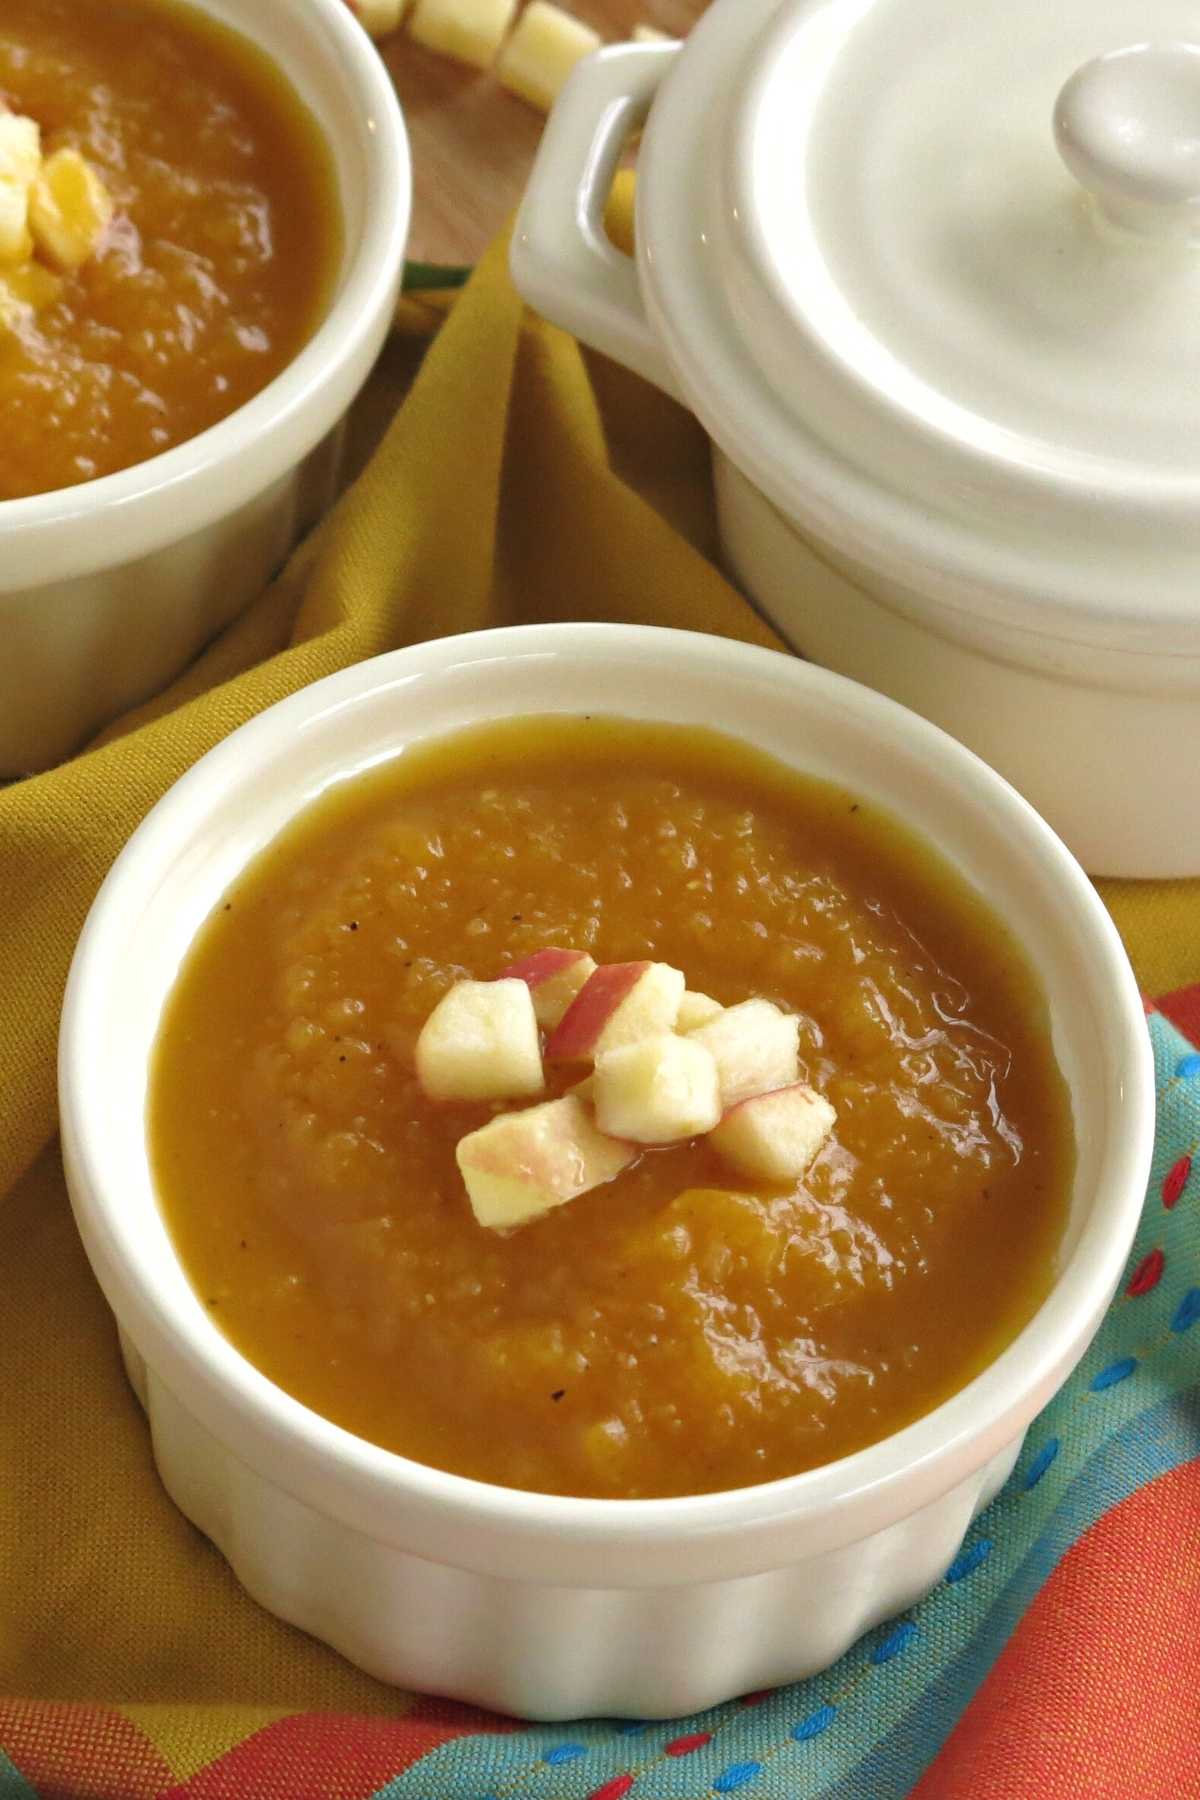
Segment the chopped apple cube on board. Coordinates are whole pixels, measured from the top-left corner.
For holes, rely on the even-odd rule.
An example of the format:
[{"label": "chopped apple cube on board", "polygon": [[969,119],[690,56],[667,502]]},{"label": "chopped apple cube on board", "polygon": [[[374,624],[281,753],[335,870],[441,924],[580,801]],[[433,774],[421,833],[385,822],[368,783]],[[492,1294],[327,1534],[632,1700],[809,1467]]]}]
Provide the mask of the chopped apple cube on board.
[{"label": "chopped apple cube on board", "polygon": [[409,29],[413,38],[429,50],[481,69],[489,68],[516,12],[518,0],[417,0]]},{"label": "chopped apple cube on board", "polygon": [[723,1108],[727,1109],[750,1097],[797,1081],[799,1021],[765,1000],[756,998],[722,1010],[721,1014],[688,1034],[689,1040],[703,1045],[714,1056],[718,1070]]},{"label": "chopped apple cube on board", "polygon": [[349,8],[372,39],[381,39],[393,33],[398,28],[409,0],[347,0]]},{"label": "chopped apple cube on board", "polygon": [[680,1004],[675,1029],[681,1033],[689,1033],[718,1016],[724,1009],[720,1003],[703,993],[686,989]]},{"label": "chopped apple cube on board", "polygon": [[496,63],[496,77],[507,88],[543,111],[548,111],[577,61],[600,47],[600,35],[547,0],[530,0]]},{"label": "chopped apple cube on board", "polygon": [[721,1103],[716,1063],[709,1051],[695,1041],[672,1034],[644,1038],[602,1053],[597,1057],[594,1074],[594,1101],[597,1126],[605,1133],[645,1144],[666,1144],[708,1133],[721,1118]]},{"label": "chopped apple cube on board", "polygon": [[516,978],[484,982],[464,980],[451,987],[431,1013],[416,1042],[415,1058],[418,1077],[429,1098],[447,1101],[477,1101],[524,1097],[542,1093],[544,1085],[538,1026],[528,985]]},{"label": "chopped apple cube on board", "polygon": [[647,961],[601,965],[594,971],[568,1009],[546,1046],[547,1060],[560,1061],[587,1060],[624,1044],[673,1030],[685,988],[683,972],[663,963]]},{"label": "chopped apple cube on board", "polygon": [[747,1098],[730,1108],[708,1139],[724,1160],[746,1176],[789,1182],[805,1172],[837,1122],[835,1108],[823,1097],[804,1084],[797,1083]]},{"label": "chopped apple cube on board", "polygon": [[580,1099],[569,1095],[525,1109],[501,1115],[460,1141],[455,1152],[476,1220],[483,1226],[498,1230],[519,1226],[614,1178],[637,1156],[637,1147],[601,1134]]},{"label": "chopped apple cube on board", "polygon": [[30,191],[29,224],[38,252],[56,268],[64,272],[79,268],[96,249],[113,215],[113,202],[102,180],[88,162],[74,149],[60,149],[43,162]]},{"label": "chopped apple cube on board", "polygon": [[574,998],[596,969],[594,959],[584,951],[553,947],[535,952],[510,966],[503,974],[524,980],[530,988],[538,1024],[549,1031],[557,1026]]}]

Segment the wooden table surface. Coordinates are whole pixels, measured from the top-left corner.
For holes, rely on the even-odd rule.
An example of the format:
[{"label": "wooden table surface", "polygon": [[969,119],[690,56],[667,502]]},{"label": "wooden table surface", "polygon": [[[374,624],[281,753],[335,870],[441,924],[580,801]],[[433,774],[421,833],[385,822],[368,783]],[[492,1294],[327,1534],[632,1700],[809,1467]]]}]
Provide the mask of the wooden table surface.
[{"label": "wooden table surface", "polygon": [[[424,51],[403,28],[380,46],[402,101],[412,145],[415,195],[409,254],[414,260],[457,264],[473,262],[518,203],[543,124],[543,115],[501,88],[493,77]],[[645,22],[673,35],[684,35],[705,7],[706,0],[559,0],[563,7],[594,27],[607,42],[627,39],[634,25]]]}]

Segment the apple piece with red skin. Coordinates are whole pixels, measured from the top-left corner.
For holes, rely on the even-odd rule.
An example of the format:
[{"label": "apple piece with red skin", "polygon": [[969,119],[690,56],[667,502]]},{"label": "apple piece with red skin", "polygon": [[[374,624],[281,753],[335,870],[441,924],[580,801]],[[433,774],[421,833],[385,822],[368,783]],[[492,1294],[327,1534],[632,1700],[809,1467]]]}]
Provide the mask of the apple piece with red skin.
[{"label": "apple piece with red skin", "polygon": [[834,1108],[825,1098],[804,1083],[795,1083],[741,1100],[724,1114],[719,1124],[709,1133],[708,1140],[724,1161],[743,1175],[770,1181],[791,1182],[807,1170],[832,1131],[837,1116]]},{"label": "apple piece with red skin", "polygon": [[500,1115],[458,1142],[456,1157],[477,1222],[495,1231],[509,1229],[526,1223],[614,1178],[636,1158],[640,1147],[602,1134],[593,1122],[588,1108],[574,1095]]},{"label": "apple piece with red skin", "polygon": [[593,958],[586,952],[568,948],[548,947],[519,960],[503,971],[503,978],[519,978],[529,986],[538,1023],[543,1029],[552,1030],[557,1026],[570,1005],[597,967]]},{"label": "apple piece with red skin", "polygon": [[720,1082],[722,1106],[727,1109],[752,1096],[797,1082],[798,1074],[799,1021],[764,999],[754,998],[722,1010],[714,1019],[687,1034],[689,1041],[702,1044],[716,1060]]},{"label": "apple piece with red skin", "polygon": [[686,985],[682,972],[665,963],[641,961],[600,965],[579,992],[546,1045],[546,1060],[564,1062],[593,1060],[598,1054],[645,1037],[672,1031]]},{"label": "apple piece with red skin", "polygon": [[518,978],[488,982],[462,980],[453,985],[434,1008],[419,1035],[415,1047],[416,1073],[424,1091],[432,1100],[463,1102],[525,1098],[545,1091],[538,1026],[528,985]]},{"label": "apple piece with red skin", "polygon": [[721,1119],[721,1105],[716,1061],[704,1047],[684,1037],[669,1033],[644,1038],[598,1054],[593,1075],[595,1116],[598,1127],[607,1134],[649,1145],[666,1145],[709,1133]]}]

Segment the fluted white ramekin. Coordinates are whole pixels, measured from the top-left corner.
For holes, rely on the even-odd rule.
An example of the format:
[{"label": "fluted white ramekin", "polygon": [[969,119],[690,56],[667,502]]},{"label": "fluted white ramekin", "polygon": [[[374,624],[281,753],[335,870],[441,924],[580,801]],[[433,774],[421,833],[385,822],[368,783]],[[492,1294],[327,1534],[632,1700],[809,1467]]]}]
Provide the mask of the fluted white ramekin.
[{"label": "fluted white ramekin", "polygon": [[[703,636],[627,627],[574,624],[490,632],[418,646],[351,668],[268,710],[203,759],[151,813],[107,877],[79,943],[64,1009],[60,1067],[63,1150],[80,1232],[121,1331],[130,1374],[149,1416],[159,1471],[176,1503],[221,1549],[252,1596],[383,1679],[541,1718],[678,1714],[820,1669],[869,1626],[909,1604],[945,1572],[971,1519],[1011,1470],[1028,1424],[1081,1357],[1112,1295],[1132,1240],[1150,1164],[1153,1078],[1141,1001],[1115,930],[1082,871],[1025,802],[964,748],[888,700],[792,658]],[[1054,1291],[1013,1345],[960,1393],[909,1428],[837,1463],[763,1486],[691,1498],[620,1502],[541,1496],[477,1483],[411,1462],[352,1437],[279,1391],[224,1340],[185,1278],[158,1210],[145,1144],[147,1069],[164,1002],[198,928],[240,871],[318,792],[414,743],[481,720],[557,710],[709,724],[879,803],[935,843],[1012,929],[1046,988],[1057,1056],[1071,1091],[1079,1149],[1071,1218]]]},{"label": "fluted white ramekin", "polygon": [[0,504],[0,780],[47,766],[69,753],[92,731],[165,684],[223,626],[248,604],[332,497],[338,461],[337,430],[385,340],[401,279],[412,200],[408,142],[396,97],[377,52],[342,0],[289,0],[288,5],[263,5],[254,0],[187,0],[268,52],[289,78],[327,140],[335,167],[343,237],[342,262],[324,320],[288,368],[224,421],[161,455],[113,475],[57,492]]}]

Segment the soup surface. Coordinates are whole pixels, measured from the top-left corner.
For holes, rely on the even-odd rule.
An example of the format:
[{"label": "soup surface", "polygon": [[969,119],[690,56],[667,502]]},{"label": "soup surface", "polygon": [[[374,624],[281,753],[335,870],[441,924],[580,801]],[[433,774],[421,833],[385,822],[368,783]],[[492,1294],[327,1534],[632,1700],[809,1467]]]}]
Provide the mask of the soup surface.
[{"label": "soup surface", "polygon": [[115,203],[115,214],[95,255],[67,278],[56,301],[0,331],[0,501],[67,487],[133,465],[190,438],[235,410],[279,373],[313,332],[330,289],[340,248],[335,180],[327,146],[285,78],[257,48],[172,0],[4,0],[0,10],[0,103],[39,122],[45,151],[74,147],[98,170]]},{"label": "soup surface", "polygon": [[[659,1497],[736,1487],[796,1472],[870,1444],[958,1390],[1016,1334],[1048,1291],[1066,1218],[1074,1151],[1067,1092],[1053,1058],[1044,1004],[1015,942],[935,855],[869,806],[708,732],[602,719],[547,718],[494,725],[415,750],[329,791],[252,865],[199,933],[167,1008],[153,1069],[148,1123],[155,1175],[170,1228],[191,1281],[232,1343],[283,1388],[356,1434],[441,1468],[511,1486],[584,1496]],[[617,1178],[507,1235],[476,1223],[455,1160],[455,1144],[497,1108],[429,1102],[413,1074],[414,1042],[431,1009],[457,978],[488,978],[544,944],[584,947],[602,962],[662,958],[723,1004],[761,995],[799,1016],[802,1076],[837,1106],[837,1126],[803,1180],[770,1188],[734,1178],[705,1139],[645,1152]],[[584,1072],[546,1065],[551,1097]]]}]

